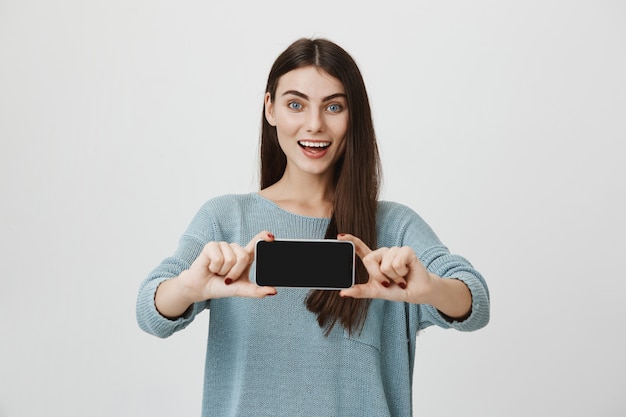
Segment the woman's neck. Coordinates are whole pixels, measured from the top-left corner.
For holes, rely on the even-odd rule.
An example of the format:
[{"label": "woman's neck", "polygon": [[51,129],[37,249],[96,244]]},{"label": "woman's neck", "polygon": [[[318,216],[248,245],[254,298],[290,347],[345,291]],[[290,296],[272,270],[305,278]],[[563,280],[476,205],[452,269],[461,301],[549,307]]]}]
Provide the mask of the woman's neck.
[{"label": "woman's neck", "polygon": [[334,188],[326,181],[317,181],[310,178],[295,177],[285,175],[276,183],[260,191],[260,194],[267,199],[271,200],[284,210],[297,214],[314,217],[331,217],[333,209],[334,195]]}]

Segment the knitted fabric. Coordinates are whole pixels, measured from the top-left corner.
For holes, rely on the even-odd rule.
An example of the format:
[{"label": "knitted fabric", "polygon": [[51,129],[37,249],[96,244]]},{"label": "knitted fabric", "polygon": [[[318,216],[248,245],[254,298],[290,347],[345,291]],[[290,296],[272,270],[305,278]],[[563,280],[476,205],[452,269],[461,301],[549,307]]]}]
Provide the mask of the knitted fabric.
[{"label": "knitted fabric", "polygon": [[330,219],[308,217],[290,213],[256,193],[241,195],[227,195],[212,199],[203,205],[180,240],[177,250],[150,273],[140,286],[137,302],[137,320],[142,329],[159,337],[167,337],[189,325],[198,313],[210,308],[209,334],[206,354],[202,416],[273,417],[315,416],[320,417],[412,417],[412,386],[416,336],[418,331],[432,325],[464,331],[473,331],[486,325],[489,320],[489,294],[484,279],[465,258],[450,253],[426,223],[410,208],[393,202],[379,202],[377,216],[378,247],[410,246],[429,270],[442,277],[453,277],[466,283],[472,293],[472,313],[464,322],[448,322],[432,306],[372,300],[362,332],[351,335],[338,324],[327,337],[317,323],[315,315],[307,310],[304,304],[308,289],[279,288],[276,296],[259,299],[227,298],[195,303],[180,319],[170,320],[161,316],[154,306],[154,296],[159,283],[188,269],[208,241],[236,242],[244,247],[259,231],[268,230],[278,238],[322,239]]}]

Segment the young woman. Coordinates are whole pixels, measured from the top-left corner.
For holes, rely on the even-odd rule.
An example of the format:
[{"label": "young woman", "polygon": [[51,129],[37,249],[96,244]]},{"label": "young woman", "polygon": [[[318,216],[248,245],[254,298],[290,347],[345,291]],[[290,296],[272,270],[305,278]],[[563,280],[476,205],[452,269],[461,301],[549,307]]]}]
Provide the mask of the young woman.
[{"label": "young woman", "polygon": [[[265,98],[261,139],[261,190],[257,193],[214,197],[201,208],[182,237],[176,252],[152,271],[139,288],[137,316],[141,329],[163,338],[187,326],[203,309],[210,309],[209,334],[205,370],[202,416],[355,416],[412,416],[411,390],[417,331],[431,325],[471,332],[486,325],[489,319],[489,293],[483,278],[466,259],[450,253],[426,223],[412,209],[397,203],[378,201],[379,159],[366,89],[356,63],[343,49],[330,41],[301,39],[293,43],[277,58],[269,75]],[[316,239],[329,238],[353,241],[359,259],[355,287],[339,291],[260,287],[249,279],[256,241],[279,239]]]}]

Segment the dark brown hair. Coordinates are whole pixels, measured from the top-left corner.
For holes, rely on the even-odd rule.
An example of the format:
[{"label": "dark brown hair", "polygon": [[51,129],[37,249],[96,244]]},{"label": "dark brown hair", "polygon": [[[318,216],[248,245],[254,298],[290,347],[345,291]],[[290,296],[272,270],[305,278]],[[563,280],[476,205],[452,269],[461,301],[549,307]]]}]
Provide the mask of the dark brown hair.
[{"label": "dark brown hair", "polygon": [[[266,91],[274,103],[278,82],[281,76],[292,70],[308,66],[316,66],[341,81],[345,89],[349,118],[349,124],[345,138],[346,144],[344,153],[334,168],[335,195],[333,213],[325,237],[333,239],[340,233],[350,233],[360,238],[371,248],[376,248],[376,212],[381,173],[379,156],[367,93],[362,76],[356,63],[348,53],[333,42],[323,39],[299,39],[293,43],[276,59],[269,74]],[[370,300],[364,299],[340,298],[337,291],[312,290],[305,301],[308,309],[316,314],[319,325],[326,328],[327,335],[338,322],[351,333],[361,329],[365,320]],[[261,165],[260,169],[261,189],[267,188],[278,181],[283,176],[286,166],[286,157],[279,145],[275,127],[269,124],[263,112],[261,135]],[[357,258],[356,273],[356,283],[368,282],[368,274],[361,262]]]}]

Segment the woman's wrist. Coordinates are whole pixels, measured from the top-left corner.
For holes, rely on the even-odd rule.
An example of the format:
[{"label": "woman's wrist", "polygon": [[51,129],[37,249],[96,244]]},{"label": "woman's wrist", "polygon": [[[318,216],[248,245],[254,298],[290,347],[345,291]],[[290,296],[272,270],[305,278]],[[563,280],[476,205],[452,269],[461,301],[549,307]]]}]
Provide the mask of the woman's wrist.
[{"label": "woman's wrist", "polygon": [[189,305],[202,300],[200,300],[196,290],[192,286],[188,285],[189,279],[190,270],[185,270],[177,277],[172,279],[175,290],[182,303]]},{"label": "woman's wrist", "polygon": [[177,277],[166,280],[161,283],[157,289],[155,296],[155,305],[160,314],[167,318],[173,319],[182,316],[187,309],[195,302],[191,296],[189,291],[184,284],[184,279],[181,280],[181,276],[188,271],[186,271]]},{"label": "woman's wrist", "polygon": [[449,318],[454,320],[466,318],[471,313],[472,301],[471,293],[467,285],[462,281],[453,277],[449,278],[443,278],[429,272],[431,285],[424,295],[424,304],[428,304],[432,306]]}]

